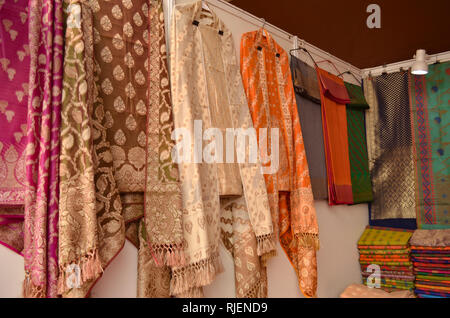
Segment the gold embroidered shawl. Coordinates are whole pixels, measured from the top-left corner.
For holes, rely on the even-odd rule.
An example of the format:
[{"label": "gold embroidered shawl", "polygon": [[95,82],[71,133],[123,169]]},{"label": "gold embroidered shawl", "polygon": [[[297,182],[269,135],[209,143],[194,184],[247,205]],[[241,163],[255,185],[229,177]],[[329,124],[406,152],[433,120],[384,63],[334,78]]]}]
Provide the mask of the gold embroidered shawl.
[{"label": "gold embroidered shawl", "polygon": [[[211,283],[214,278],[221,270],[218,247],[221,234],[227,248],[233,253],[235,264],[236,295],[240,297],[251,296],[264,296],[265,270],[260,261],[260,256],[274,251],[273,232],[267,195],[259,163],[249,163],[247,159],[246,163],[234,164],[181,162],[179,166],[183,200],[183,231],[185,243],[185,266],[172,268],[171,294],[186,296],[198,296],[202,294],[201,287]],[[173,105],[175,128],[193,137],[195,121],[200,119],[204,129],[217,128],[223,133],[228,128],[253,128],[242,84],[231,33],[213,12],[203,12],[201,0],[193,3],[177,5],[174,9],[171,28],[171,74]],[[185,151],[195,150],[191,139]],[[185,137],[177,136],[177,143]],[[237,224],[242,221],[242,227]]]}]

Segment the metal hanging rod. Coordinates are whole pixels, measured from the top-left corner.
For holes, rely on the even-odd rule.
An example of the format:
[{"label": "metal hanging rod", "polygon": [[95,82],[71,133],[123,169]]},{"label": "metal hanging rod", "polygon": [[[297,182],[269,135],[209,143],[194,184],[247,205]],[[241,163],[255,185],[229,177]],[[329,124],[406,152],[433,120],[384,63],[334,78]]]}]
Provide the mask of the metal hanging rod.
[{"label": "metal hanging rod", "polygon": [[[234,10],[259,22],[260,23],[258,23],[251,21],[245,20],[245,21],[250,23],[258,27],[262,27],[262,26],[266,27],[268,26],[273,29],[285,36],[290,40],[295,36],[274,25],[268,22],[263,18],[260,18],[236,6],[235,6],[229,2],[222,0],[215,0],[218,2],[225,6],[226,6]],[[234,16],[244,20],[243,17],[229,10],[224,9],[223,7],[218,5],[215,3],[205,0],[202,1],[205,2],[230,14]]]}]

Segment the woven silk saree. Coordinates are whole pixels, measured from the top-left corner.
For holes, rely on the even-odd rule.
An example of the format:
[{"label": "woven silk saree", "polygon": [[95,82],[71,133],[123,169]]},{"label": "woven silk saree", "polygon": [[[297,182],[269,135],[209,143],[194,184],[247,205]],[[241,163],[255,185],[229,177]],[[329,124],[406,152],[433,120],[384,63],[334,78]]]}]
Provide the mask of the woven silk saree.
[{"label": "woven silk saree", "polygon": [[[264,175],[267,189],[274,227],[279,229],[280,242],[297,274],[300,288],[306,297],[315,297],[317,284],[316,251],[319,245],[318,228],[306,156],[297,109],[287,53],[279,46],[267,32],[260,30],[243,34],[241,41],[241,70],[245,89],[254,126],[257,131],[259,145],[262,158],[266,158],[267,138],[261,137],[260,128],[267,128],[269,136],[272,129],[278,128],[280,132],[279,147],[279,169],[274,173]],[[267,160],[269,165],[274,161]]]},{"label": "woven silk saree", "polygon": [[24,297],[57,297],[58,261],[58,220],[59,186],[58,182],[59,172],[59,144],[62,91],[63,51],[63,9],[61,0],[30,0],[29,5],[29,28],[30,68],[27,125],[26,176],[24,239],[25,278],[24,285]]},{"label": "woven silk saree", "polygon": [[[171,293],[178,296],[202,296],[201,287],[210,284],[222,268],[219,256],[220,239],[234,258],[236,297],[265,297],[267,292],[264,265],[261,261],[261,256],[272,253],[275,247],[267,193],[258,162],[252,163],[246,155],[243,161],[227,160],[219,155],[227,129],[241,128],[245,131],[253,128],[239,70],[231,33],[212,11],[202,9],[202,1],[177,5],[174,9],[171,28],[171,73],[173,106],[177,145],[176,150],[182,189],[183,205],[183,224],[185,265],[172,268]],[[227,148],[227,158],[235,157],[235,140],[231,139],[232,148]],[[197,137],[199,128],[205,132],[204,136]],[[245,148],[236,153],[248,153]],[[208,137],[208,131],[215,134]]]},{"label": "woven silk saree", "polygon": [[0,30],[3,35],[1,43],[3,48],[0,58],[0,79],[2,83],[8,83],[0,87],[0,125],[1,129],[0,136],[0,244],[4,245],[17,253],[21,254],[23,247],[24,198],[26,177],[25,168],[25,152],[26,140],[28,88],[30,56],[28,41],[28,19],[27,0],[13,2],[3,2],[0,6]]},{"label": "woven silk saree", "polygon": [[366,202],[371,202],[373,198],[372,189],[368,164],[368,159],[365,126],[365,111],[369,106],[366,101],[361,87],[360,86],[345,82],[345,86],[349,95],[350,101],[346,106],[347,118],[348,138],[349,154],[351,177],[352,184],[353,200],[354,204]]},{"label": "woven silk saree", "polygon": [[315,200],[328,199],[327,179],[326,164],[323,140],[322,120],[320,94],[316,71],[310,66],[299,59],[291,55],[291,69],[294,88],[297,106],[306,153],[313,194]]},{"label": "woven silk saree", "polygon": [[364,79],[364,95],[370,107],[366,112],[366,125],[369,166],[373,189],[373,201],[370,206],[371,212],[371,221],[389,220],[396,219],[401,223],[403,219],[415,219],[415,193],[413,152],[410,108],[408,94],[407,72],[395,72],[397,73],[386,74],[373,78]]},{"label": "woven silk saree", "polygon": [[321,94],[322,106],[322,119],[328,182],[328,201],[330,205],[341,204],[353,204],[353,196],[348,146],[347,116],[345,104],[350,101],[342,79],[322,69],[316,67],[317,74]]},{"label": "woven silk saree", "polygon": [[439,229],[450,227],[450,180],[450,137],[449,133],[450,121],[449,106],[448,101],[450,97],[450,62],[430,65],[428,74],[424,76],[409,75],[409,87],[411,106],[411,115],[414,143],[416,203],[417,226],[422,229]]}]

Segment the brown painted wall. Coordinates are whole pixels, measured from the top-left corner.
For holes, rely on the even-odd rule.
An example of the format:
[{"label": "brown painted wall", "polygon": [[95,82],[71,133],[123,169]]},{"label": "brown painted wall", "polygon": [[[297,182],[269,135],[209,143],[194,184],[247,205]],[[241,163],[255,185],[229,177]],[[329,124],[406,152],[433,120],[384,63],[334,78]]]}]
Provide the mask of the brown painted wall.
[{"label": "brown painted wall", "polygon": [[[428,54],[434,54],[450,50],[450,0],[321,0],[233,0],[231,3],[271,23],[360,68],[372,67],[394,62],[411,59],[416,49],[421,48],[426,49]],[[366,20],[369,15],[366,11],[367,6],[372,3],[377,3],[381,8],[381,29],[369,29],[366,25]]]}]

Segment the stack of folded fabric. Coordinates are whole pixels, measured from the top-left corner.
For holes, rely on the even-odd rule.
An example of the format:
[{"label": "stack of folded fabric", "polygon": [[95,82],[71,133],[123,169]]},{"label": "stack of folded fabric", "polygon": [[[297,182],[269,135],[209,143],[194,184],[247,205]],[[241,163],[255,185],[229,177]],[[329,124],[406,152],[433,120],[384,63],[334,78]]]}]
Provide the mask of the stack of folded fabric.
[{"label": "stack of folded fabric", "polygon": [[358,247],[360,255],[360,261],[363,283],[368,286],[368,281],[376,283],[375,277],[380,278],[380,286],[375,286],[390,292],[398,290],[410,290],[414,288],[414,276],[412,264],[410,258],[410,252],[409,241],[413,233],[412,230],[397,229],[371,226],[367,226],[358,242]]},{"label": "stack of folded fabric", "polygon": [[450,229],[439,229],[437,230],[416,230],[411,239],[411,246],[414,271],[416,277],[415,290],[416,296],[423,298],[442,298],[440,297],[450,298]]}]

